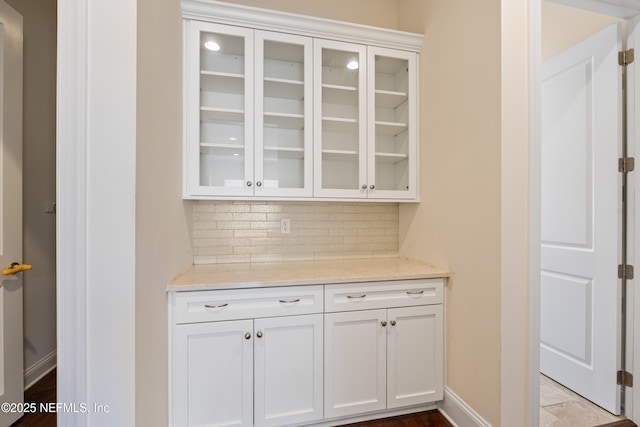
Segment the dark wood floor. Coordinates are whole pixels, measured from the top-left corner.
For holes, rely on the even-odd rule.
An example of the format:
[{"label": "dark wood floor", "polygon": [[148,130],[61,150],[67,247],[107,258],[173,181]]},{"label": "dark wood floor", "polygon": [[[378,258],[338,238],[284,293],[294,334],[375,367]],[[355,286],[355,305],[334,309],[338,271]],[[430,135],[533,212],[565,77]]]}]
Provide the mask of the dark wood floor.
[{"label": "dark wood floor", "polygon": [[[56,370],[54,369],[25,392],[25,403],[36,403],[38,407],[40,403],[52,403],[56,402]],[[38,412],[26,414],[21,418],[10,427],[57,427],[56,414],[51,412]]]},{"label": "dark wood floor", "polygon": [[361,423],[349,424],[348,427],[453,427],[444,416],[436,410],[435,410],[418,413],[377,420],[362,422]]}]

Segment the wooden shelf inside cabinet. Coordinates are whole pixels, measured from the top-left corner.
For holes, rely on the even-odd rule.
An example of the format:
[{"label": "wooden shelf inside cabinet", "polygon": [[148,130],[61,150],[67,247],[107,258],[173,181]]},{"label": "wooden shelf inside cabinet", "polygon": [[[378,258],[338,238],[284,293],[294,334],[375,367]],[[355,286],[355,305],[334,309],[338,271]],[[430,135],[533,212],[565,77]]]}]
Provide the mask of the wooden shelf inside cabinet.
[{"label": "wooden shelf inside cabinet", "polygon": [[209,107],[201,107],[201,121],[204,122],[216,121],[235,122],[244,122],[244,110]]},{"label": "wooden shelf inside cabinet", "polygon": [[407,93],[405,92],[401,92],[381,90],[375,90],[376,105],[377,107],[393,109],[395,110],[397,108],[408,100]]},{"label": "wooden shelf inside cabinet", "polygon": [[201,91],[207,91],[225,93],[236,93],[240,94],[244,93],[244,75],[241,74],[229,73],[214,72],[202,70],[200,73],[201,77],[200,85]]},{"label": "wooden shelf inside cabinet", "polygon": [[268,160],[287,159],[304,159],[304,149],[300,148],[278,147],[264,147],[264,158]]},{"label": "wooden shelf inside cabinet", "polygon": [[353,161],[358,155],[357,151],[347,150],[322,150],[323,159],[331,161]]},{"label": "wooden shelf inside cabinet", "polygon": [[302,100],[304,97],[304,81],[272,78],[264,78],[264,96],[276,98],[287,99]]},{"label": "wooden shelf inside cabinet", "polygon": [[408,159],[408,155],[400,153],[392,153],[380,152],[376,152],[375,155],[376,155],[376,159],[384,163],[394,163],[394,164]]},{"label": "wooden shelf inside cabinet", "polygon": [[323,91],[323,103],[339,104],[348,105],[357,105],[358,100],[357,98],[358,96],[357,87],[325,84],[322,85]]},{"label": "wooden shelf inside cabinet", "polygon": [[392,136],[396,136],[407,130],[407,124],[405,123],[389,122],[377,121],[375,122],[376,128],[376,133],[382,135]]},{"label": "wooden shelf inside cabinet", "polygon": [[326,132],[353,133],[357,132],[357,120],[355,119],[334,117],[323,117],[323,130]]},{"label": "wooden shelf inside cabinet", "polygon": [[204,154],[227,155],[238,155],[244,151],[244,146],[239,144],[228,144],[206,143],[200,143],[200,152]]},{"label": "wooden shelf inside cabinet", "polygon": [[300,114],[295,114],[272,112],[264,112],[264,120],[265,126],[269,126],[269,125],[280,128],[291,129],[299,130],[304,128],[304,116]]}]

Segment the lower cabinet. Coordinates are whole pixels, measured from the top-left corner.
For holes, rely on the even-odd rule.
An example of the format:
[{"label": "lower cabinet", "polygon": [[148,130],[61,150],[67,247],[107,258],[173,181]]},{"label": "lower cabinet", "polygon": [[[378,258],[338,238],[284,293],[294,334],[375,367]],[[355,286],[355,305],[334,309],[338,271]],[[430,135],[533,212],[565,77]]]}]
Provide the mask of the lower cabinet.
[{"label": "lower cabinet", "polygon": [[[174,297],[174,317],[184,322],[173,326],[173,360],[172,425],[177,427],[196,426],[256,426],[265,427],[303,424],[323,418],[322,395],[323,373],[323,335],[322,286],[301,289],[279,290],[273,288],[238,292],[209,292],[183,293]],[[247,317],[256,312],[262,312],[268,315],[283,314],[279,316],[252,319],[224,320],[228,318]],[[206,319],[207,315],[211,321],[188,323],[192,321]],[[296,313],[315,311],[315,314],[301,315]]]},{"label": "lower cabinet", "polygon": [[197,426],[243,426],[271,427],[311,425],[327,420],[339,424],[336,418],[373,413],[379,418],[381,411],[429,404],[441,400],[443,395],[443,313],[442,296],[443,278],[362,284],[303,286],[241,290],[178,292],[170,294],[172,358],[170,396],[171,425],[176,427]]},{"label": "lower cabinet", "polygon": [[337,417],[434,402],[442,399],[443,393],[442,363],[443,359],[443,317],[442,305],[375,310],[366,310],[325,314],[325,417]]}]

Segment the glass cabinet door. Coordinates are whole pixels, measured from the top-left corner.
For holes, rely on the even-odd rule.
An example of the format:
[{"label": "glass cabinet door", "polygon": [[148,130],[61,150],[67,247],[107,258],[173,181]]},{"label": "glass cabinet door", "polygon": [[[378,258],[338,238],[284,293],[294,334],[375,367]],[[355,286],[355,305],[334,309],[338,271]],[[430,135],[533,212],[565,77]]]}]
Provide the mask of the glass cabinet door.
[{"label": "glass cabinet door", "polygon": [[369,91],[368,170],[369,198],[415,198],[417,193],[416,184],[416,140],[417,98],[416,57],[415,53],[380,48],[368,47],[369,73]]},{"label": "glass cabinet door", "polygon": [[189,192],[201,195],[253,195],[253,31],[249,29],[191,21],[189,30],[191,42],[185,47],[188,51],[188,77],[187,115],[184,120],[187,125],[187,158]]},{"label": "glass cabinet door", "polygon": [[314,195],[324,197],[346,197],[355,198],[367,196],[366,167],[366,64],[365,59],[366,47],[361,45],[316,39],[314,43],[314,104],[315,108],[314,135],[314,154],[315,158],[314,179]]},{"label": "glass cabinet door", "polygon": [[312,196],[312,127],[313,122],[312,105],[312,39],[307,37],[261,31],[255,31],[256,65],[255,96],[256,101],[255,122],[255,187],[255,195],[308,197]]}]

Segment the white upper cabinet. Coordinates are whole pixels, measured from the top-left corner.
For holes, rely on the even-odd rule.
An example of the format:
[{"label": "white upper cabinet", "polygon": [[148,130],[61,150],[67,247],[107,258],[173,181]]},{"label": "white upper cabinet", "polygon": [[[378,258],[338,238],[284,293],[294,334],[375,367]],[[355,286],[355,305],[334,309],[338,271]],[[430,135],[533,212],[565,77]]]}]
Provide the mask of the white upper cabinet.
[{"label": "white upper cabinet", "polygon": [[184,31],[184,198],[197,199],[365,200],[417,201],[418,190],[417,56],[422,42],[421,35],[290,14],[209,0],[182,0]]}]

